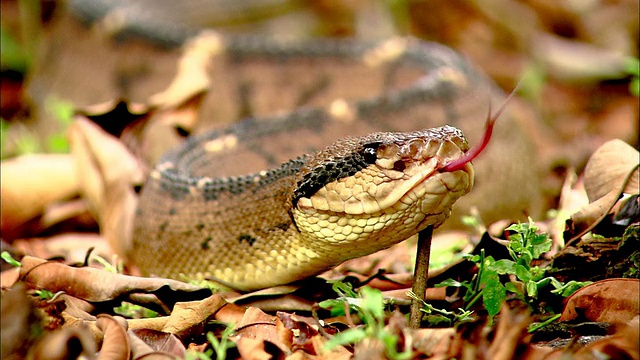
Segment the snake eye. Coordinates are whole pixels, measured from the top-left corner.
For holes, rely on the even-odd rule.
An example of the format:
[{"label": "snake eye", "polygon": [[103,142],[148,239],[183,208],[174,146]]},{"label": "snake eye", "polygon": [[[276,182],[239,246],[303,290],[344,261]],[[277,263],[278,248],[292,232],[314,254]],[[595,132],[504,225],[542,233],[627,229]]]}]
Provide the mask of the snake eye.
[{"label": "snake eye", "polygon": [[368,145],[364,148],[363,153],[364,159],[368,164],[372,164],[376,162],[377,158],[377,146],[372,145]]}]

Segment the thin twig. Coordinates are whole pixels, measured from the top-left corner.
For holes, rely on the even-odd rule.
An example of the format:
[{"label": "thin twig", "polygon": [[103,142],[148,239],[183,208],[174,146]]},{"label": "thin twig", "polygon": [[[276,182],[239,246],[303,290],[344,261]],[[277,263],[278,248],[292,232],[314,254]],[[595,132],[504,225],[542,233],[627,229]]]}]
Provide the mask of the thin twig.
[{"label": "thin twig", "polygon": [[433,228],[431,225],[426,228],[418,233],[418,237],[416,263],[415,267],[412,287],[412,291],[416,294],[419,299],[413,299],[411,304],[410,315],[410,327],[417,330],[420,326],[422,315],[421,308],[426,296],[427,283],[429,266],[429,262],[431,247]]}]

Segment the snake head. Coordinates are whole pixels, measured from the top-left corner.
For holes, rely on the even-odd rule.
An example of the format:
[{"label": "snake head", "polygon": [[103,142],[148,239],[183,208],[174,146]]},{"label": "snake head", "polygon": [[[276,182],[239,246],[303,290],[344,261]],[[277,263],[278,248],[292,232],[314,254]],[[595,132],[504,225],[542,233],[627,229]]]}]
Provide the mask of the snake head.
[{"label": "snake head", "polygon": [[[445,171],[446,165],[464,156],[469,147],[461,131],[451,126],[404,133],[377,133],[359,138],[346,138],[313,156],[301,170],[293,197],[294,219],[300,231],[325,242],[342,244],[350,246],[357,243],[357,256],[390,246],[405,239],[430,225],[438,226],[450,215],[452,203],[472,189],[473,181],[473,169],[469,161],[453,171]],[[364,239],[373,245],[372,250],[362,244]]]}]

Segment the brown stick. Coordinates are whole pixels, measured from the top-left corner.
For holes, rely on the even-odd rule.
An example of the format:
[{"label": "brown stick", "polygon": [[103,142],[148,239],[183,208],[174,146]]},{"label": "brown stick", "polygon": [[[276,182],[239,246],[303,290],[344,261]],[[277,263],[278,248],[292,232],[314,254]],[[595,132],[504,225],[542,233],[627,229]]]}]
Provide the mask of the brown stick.
[{"label": "brown stick", "polygon": [[431,247],[433,228],[431,225],[419,232],[418,237],[416,261],[412,286],[412,290],[419,299],[412,299],[410,311],[410,319],[409,323],[411,328],[416,329],[420,328],[422,313],[421,308],[426,296],[427,283],[429,266],[429,262]]}]

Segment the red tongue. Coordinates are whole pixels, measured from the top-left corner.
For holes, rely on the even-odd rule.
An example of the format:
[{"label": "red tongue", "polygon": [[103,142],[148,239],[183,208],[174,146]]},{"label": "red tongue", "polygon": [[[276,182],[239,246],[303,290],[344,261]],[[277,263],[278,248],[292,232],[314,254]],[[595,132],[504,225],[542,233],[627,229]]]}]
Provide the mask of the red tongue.
[{"label": "red tongue", "polygon": [[448,164],[441,168],[441,171],[451,172],[463,169],[465,165],[475,159],[486,147],[490,140],[495,123],[506,107],[507,104],[516,92],[518,85],[517,85],[507,98],[495,115],[491,116],[491,104],[489,104],[489,111],[485,127],[485,131],[480,142],[475,145],[459,158],[448,163]]}]

